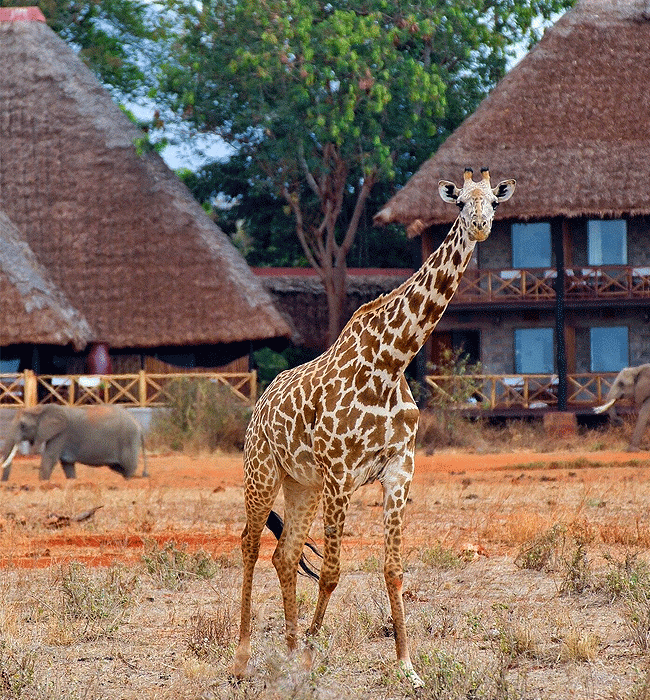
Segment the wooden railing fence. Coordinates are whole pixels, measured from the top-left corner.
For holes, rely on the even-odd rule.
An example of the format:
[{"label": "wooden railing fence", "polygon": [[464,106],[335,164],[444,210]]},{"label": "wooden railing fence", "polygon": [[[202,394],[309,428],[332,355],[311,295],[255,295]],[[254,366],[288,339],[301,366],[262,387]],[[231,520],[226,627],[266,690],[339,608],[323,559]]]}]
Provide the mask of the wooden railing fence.
[{"label": "wooden railing fence", "polygon": [[[467,269],[450,304],[484,302],[538,302],[554,300],[556,293],[555,288],[557,273],[555,269],[507,269],[503,270],[475,269]],[[598,267],[571,267],[566,269],[564,281],[566,300],[592,300],[650,298],[650,267],[614,266],[600,266]]]},{"label": "wooden railing fence", "polygon": [[[554,374],[524,375],[469,375],[429,375],[424,378],[431,392],[430,404],[435,405],[447,405],[454,408],[491,410],[523,408],[528,409],[542,408],[557,405],[558,376]],[[567,405],[576,408],[587,408],[603,404],[616,373],[601,373],[567,374]]]},{"label": "wooden railing fence", "polygon": [[28,369],[18,374],[0,374],[0,408],[19,408],[36,406],[40,404],[55,403],[74,406],[101,404],[117,404],[127,407],[163,407],[169,402],[171,385],[178,380],[198,379],[210,381],[226,388],[239,400],[248,405],[255,404],[257,389],[257,376],[255,371],[238,373],[203,373],[155,374],[142,371],[135,374],[88,375],[37,375]]}]

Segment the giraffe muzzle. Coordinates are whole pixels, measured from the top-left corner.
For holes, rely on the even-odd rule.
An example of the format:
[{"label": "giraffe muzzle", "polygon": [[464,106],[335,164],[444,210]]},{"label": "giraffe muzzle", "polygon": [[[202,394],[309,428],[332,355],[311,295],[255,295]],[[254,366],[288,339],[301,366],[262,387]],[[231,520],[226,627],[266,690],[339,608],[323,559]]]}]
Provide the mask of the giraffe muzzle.
[{"label": "giraffe muzzle", "polygon": [[485,240],[489,237],[490,233],[490,229],[484,226],[474,225],[470,233],[470,234],[475,241],[481,242]]}]

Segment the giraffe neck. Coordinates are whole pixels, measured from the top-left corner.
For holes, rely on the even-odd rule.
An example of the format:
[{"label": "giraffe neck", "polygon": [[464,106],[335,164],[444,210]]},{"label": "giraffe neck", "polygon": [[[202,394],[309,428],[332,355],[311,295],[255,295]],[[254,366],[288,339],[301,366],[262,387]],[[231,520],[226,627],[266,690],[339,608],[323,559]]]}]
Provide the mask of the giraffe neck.
[{"label": "giraffe neck", "polygon": [[363,345],[370,344],[377,368],[395,374],[403,372],[423,345],[437,324],[457,288],[471,257],[476,241],[469,238],[458,217],[440,246],[424,263],[421,268],[398,288],[361,308],[350,322],[358,318],[366,332],[361,334]]}]

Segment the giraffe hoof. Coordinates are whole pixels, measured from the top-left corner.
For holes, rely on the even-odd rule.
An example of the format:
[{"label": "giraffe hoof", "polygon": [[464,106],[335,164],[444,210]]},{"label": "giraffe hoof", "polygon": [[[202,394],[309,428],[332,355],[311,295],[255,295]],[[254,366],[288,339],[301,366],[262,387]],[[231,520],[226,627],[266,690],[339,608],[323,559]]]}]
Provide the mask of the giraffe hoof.
[{"label": "giraffe hoof", "polygon": [[235,676],[235,678],[240,679],[250,677],[250,673],[248,669],[248,663],[250,656],[250,651],[238,649],[235,654],[231,669],[231,674]]},{"label": "giraffe hoof", "polygon": [[410,663],[409,664],[402,662],[400,665],[402,674],[403,674],[405,679],[408,680],[415,689],[422,688],[426,685],[424,682],[415,671]]},{"label": "giraffe hoof", "polygon": [[312,667],[313,661],[313,649],[308,644],[303,650],[302,654],[301,659],[302,664],[305,671],[310,671]]}]

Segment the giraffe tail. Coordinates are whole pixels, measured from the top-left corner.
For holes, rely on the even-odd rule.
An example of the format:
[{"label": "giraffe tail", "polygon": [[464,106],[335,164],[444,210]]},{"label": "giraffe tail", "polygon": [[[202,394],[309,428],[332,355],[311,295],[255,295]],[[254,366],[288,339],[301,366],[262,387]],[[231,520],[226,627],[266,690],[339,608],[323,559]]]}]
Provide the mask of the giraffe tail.
[{"label": "giraffe tail", "polygon": [[[267,526],[279,541],[284,525],[282,518],[274,511],[271,511],[267,520]],[[316,580],[319,580],[319,575],[311,566],[303,553],[299,562],[299,566],[304,574]],[[322,555],[316,546],[311,542],[307,541],[304,545],[320,558],[322,558]]]}]

